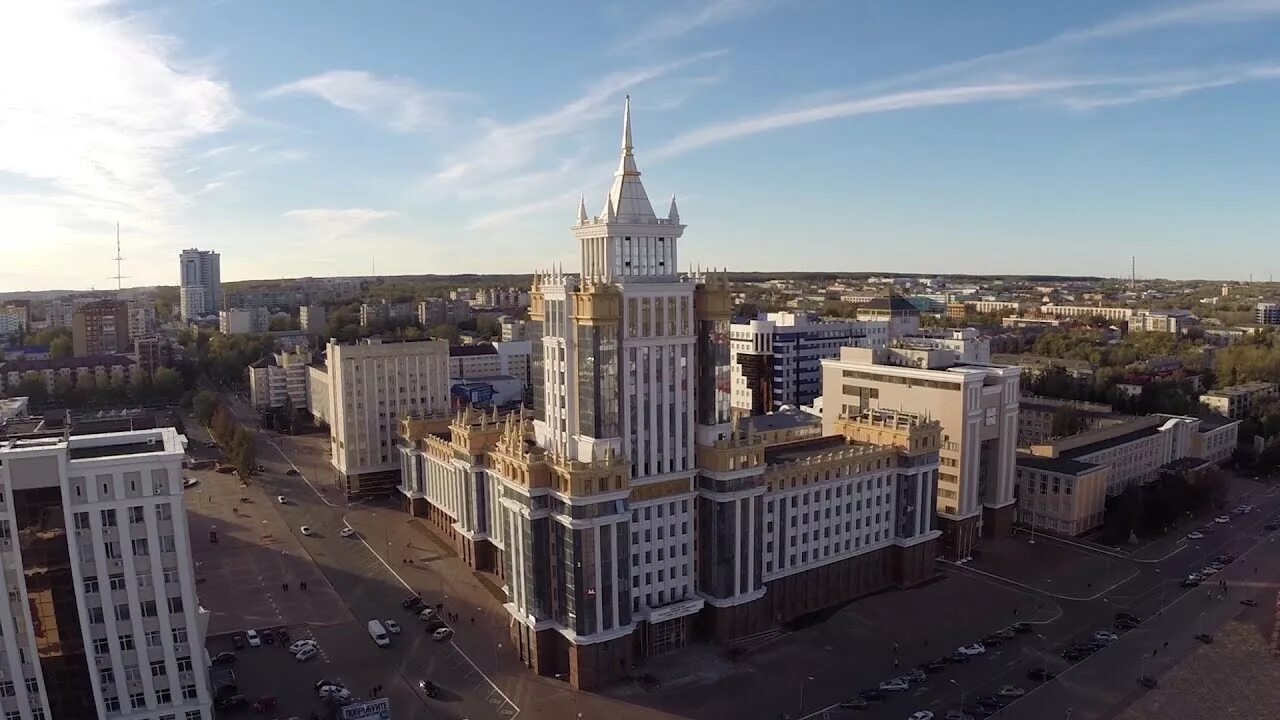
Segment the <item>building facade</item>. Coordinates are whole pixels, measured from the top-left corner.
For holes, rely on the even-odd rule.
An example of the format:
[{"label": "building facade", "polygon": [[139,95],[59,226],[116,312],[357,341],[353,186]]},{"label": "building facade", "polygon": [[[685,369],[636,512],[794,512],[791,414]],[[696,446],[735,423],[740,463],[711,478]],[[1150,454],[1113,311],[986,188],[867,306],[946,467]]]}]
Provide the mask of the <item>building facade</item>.
[{"label": "building facade", "polygon": [[1133,308],[1045,304],[1039,308],[1041,314],[1056,317],[1100,317],[1113,322],[1127,321],[1135,315],[1136,311]]},{"label": "building facade", "polygon": [[1274,303],[1258,303],[1255,308],[1255,323],[1259,325],[1280,325],[1280,304]]},{"label": "building facade", "polygon": [[186,249],[180,255],[180,273],[179,292],[181,319],[186,322],[214,315],[222,308],[222,290],[220,278],[220,256],[217,252]]},{"label": "building facade", "polygon": [[100,300],[81,305],[73,313],[72,331],[73,353],[77,356],[124,353],[131,349],[131,341],[129,331],[129,311],[127,303],[114,300]]},{"label": "building facade", "polygon": [[958,364],[954,351],[939,349],[920,350],[903,348],[873,349],[843,348],[839,358],[823,361],[823,402],[824,424],[869,409],[899,409],[939,420],[942,429],[941,466],[937,488],[937,508],[945,553],[956,559],[969,558],[980,534],[1009,535],[1014,518],[1014,488],[1020,373],[1017,367]]},{"label": "building facade", "polygon": [[[315,392],[309,394],[309,406],[313,415],[330,426],[330,464],[335,471],[338,483],[350,496],[386,492],[396,488],[401,464],[397,440],[400,420],[407,416],[447,418],[449,405],[448,365],[448,342],[441,340],[390,342],[368,339],[352,345],[343,345],[331,339],[327,346],[326,365],[321,373],[315,368],[309,371],[313,383],[320,382]],[[326,396],[323,408],[311,403],[317,393]]]},{"label": "building facade", "polygon": [[30,326],[30,305],[5,304],[0,306],[0,340],[13,335],[22,336]]},{"label": "building facade", "polygon": [[1017,516],[1018,522],[1041,531],[1073,536],[1077,536],[1099,527],[1103,523],[1110,466],[1063,458],[1051,458],[1019,453],[1016,467]]},{"label": "building facade", "polygon": [[842,346],[885,347],[890,339],[888,321],[822,320],[802,313],[761,313],[757,319],[730,325],[730,349],[732,369],[732,407],[745,414],[756,415],[777,411],[784,405],[808,405],[821,394],[821,359],[837,357]]},{"label": "building facade", "polygon": [[1201,395],[1199,401],[1202,406],[1228,419],[1239,420],[1248,416],[1256,405],[1264,399],[1277,397],[1280,386],[1275,383],[1257,381],[1218,389]]},{"label": "building facade", "polygon": [[153,302],[147,301],[146,302],[130,303],[128,311],[128,331],[130,339],[135,341],[140,338],[154,335],[158,327],[156,309]]},{"label": "building facade", "polygon": [[308,410],[310,398],[307,387],[308,377],[308,367],[312,360],[311,352],[299,346],[290,351],[278,352],[249,366],[250,400],[257,409],[283,408],[288,405],[298,410]]},{"label": "building facade", "polygon": [[300,330],[309,335],[319,335],[323,333],[327,322],[327,316],[326,307],[322,305],[303,305],[299,307],[299,322]]},{"label": "building facade", "polygon": [[105,434],[28,436],[0,441],[0,548],[10,600],[0,618],[4,641],[1,656],[0,707],[7,717],[39,719],[153,718],[193,720],[212,719],[204,642],[209,618],[198,602],[182,490],[183,439],[171,428]]},{"label": "building facade", "polygon": [[513,652],[541,675],[563,675],[575,689],[592,689],[626,675],[637,660],[684,646],[696,630],[721,640],[759,632],[811,611],[894,585],[911,585],[932,575],[937,533],[933,526],[940,438],[939,424],[915,415],[873,411],[840,418],[829,438],[805,424],[731,421],[729,341],[731,298],[727,283],[713,275],[677,273],[677,246],[685,230],[673,200],[665,217],[655,216],[633,157],[629,105],[624,114],[622,158],[601,214],[591,217],[581,202],[572,232],[581,249],[580,276],[556,272],[535,275],[528,328],[532,349],[533,407],[504,414],[465,409],[449,421],[412,417],[401,421],[402,494],[406,510],[439,526],[473,568],[493,572],[505,583]]},{"label": "building facade", "polygon": [[60,379],[65,379],[72,388],[83,388],[91,382],[99,386],[107,384],[126,385],[134,382],[138,363],[132,358],[122,355],[96,355],[92,356],[35,360],[31,359],[13,360],[0,363],[0,390],[11,391],[30,373],[44,381],[47,392],[53,393]]},{"label": "building facade", "polygon": [[237,308],[218,311],[219,332],[227,335],[240,334],[263,334],[269,331],[270,323],[270,315],[267,309],[261,306],[249,308]]}]

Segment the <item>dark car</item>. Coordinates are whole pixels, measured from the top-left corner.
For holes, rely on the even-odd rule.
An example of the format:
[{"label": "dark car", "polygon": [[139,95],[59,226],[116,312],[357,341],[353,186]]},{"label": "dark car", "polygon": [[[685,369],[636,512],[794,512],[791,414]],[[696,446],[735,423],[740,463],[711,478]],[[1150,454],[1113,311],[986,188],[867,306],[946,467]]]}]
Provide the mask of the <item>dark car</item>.
[{"label": "dark car", "polygon": [[966,714],[974,718],[986,718],[994,715],[998,708],[995,708],[982,705],[973,705],[963,710]]},{"label": "dark car", "polygon": [[437,686],[432,682],[428,680],[423,680],[419,682],[420,689],[429,697],[437,697],[439,691]]},{"label": "dark car", "polygon": [[232,640],[233,646],[237,649],[243,649],[245,645],[243,638],[243,636],[238,633],[232,636]]},{"label": "dark car", "polygon": [[858,696],[862,699],[868,701],[881,701],[886,699],[886,692],[874,688],[861,691]]},{"label": "dark car", "polygon": [[422,609],[427,606],[426,602],[420,597],[415,597],[407,600],[402,603],[402,607],[416,614]]},{"label": "dark car", "polygon": [[944,663],[935,661],[920,666],[925,672],[930,674],[942,672],[946,669]]},{"label": "dark car", "polygon": [[1275,530],[1280,529],[1280,520],[1271,520],[1264,524],[1264,529],[1271,531]]},{"label": "dark car", "polygon": [[981,643],[986,646],[999,646],[1003,644],[1003,638],[996,635],[991,635],[982,639]]},{"label": "dark car", "polygon": [[1071,649],[1066,649],[1061,654],[1062,658],[1070,662],[1078,662],[1086,658],[1088,654],[1079,650]]},{"label": "dark car", "polygon": [[276,632],[277,639],[280,641],[281,645],[287,645],[290,641],[291,637],[287,630],[283,628],[279,628]]},{"label": "dark car", "polygon": [[217,709],[225,711],[247,707],[250,704],[248,698],[242,694],[235,694],[227,697],[214,703]]},{"label": "dark car", "polygon": [[1256,607],[1258,604],[1256,600],[1248,598],[1240,600],[1240,604],[1251,607]]},{"label": "dark car", "polygon": [[211,665],[227,665],[234,664],[237,659],[235,652],[223,651],[225,652],[220,652],[213,656],[210,661]]},{"label": "dark car", "polygon": [[977,705],[996,708],[1002,708],[1006,703],[1005,699],[998,696],[991,696],[986,695],[977,697],[973,700]]},{"label": "dark car", "polygon": [[952,663],[964,663],[969,662],[970,656],[966,654],[958,652],[956,652],[946,656],[945,661]]},{"label": "dark car", "polygon": [[1158,683],[1156,679],[1153,677],[1145,675],[1140,675],[1137,679],[1138,684],[1150,689],[1157,687]]},{"label": "dark car", "polygon": [[1114,621],[1113,628],[1119,630],[1131,630],[1136,628],[1140,625],[1137,621],[1124,618],[1119,618]]},{"label": "dark car", "polygon": [[835,709],[842,710],[862,710],[868,708],[869,704],[866,699],[858,697],[839,703],[835,706]]},{"label": "dark car", "polygon": [[1125,612],[1117,612],[1114,616],[1115,621],[1119,621],[1123,620],[1138,623],[1142,620],[1137,616],[1131,613]]},{"label": "dark car", "polygon": [[993,636],[998,637],[1005,640],[1012,640],[1015,636],[1015,632],[1009,628],[1005,628],[993,633]]},{"label": "dark car", "polygon": [[1055,676],[1055,674],[1047,669],[1042,667],[1037,667],[1029,670],[1026,676],[1030,679],[1045,682],[1052,680]]},{"label": "dark car", "polygon": [[274,644],[275,640],[275,633],[269,629],[267,630],[261,631],[260,635],[261,635],[263,641],[267,644]]},{"label": "dark car", "polygon": [[422,604],[423,602],[422,598],[417,595],[411,595],[402,599],[401,604],[401,608],[408,608],[415,603]]},{"label": "dark car", "polygon": [[1017,622],[1011,625],[1009,629],[1016,633],[1030,633],[1034,628],[1027,622]]},{"label": "dark car", "polygon": [[1209,634],[1205,633],[1195,634],[1194,638],[1202,643],[1209,644],[1213,643],[1213,636]]},{"label": "dark car", "polygon": [[286,471],[286,475],[289,476],[296,476],[299,474],[297,470],[292,468],[290,468],[290,469]]},{"label": "dark car", "polygon": [[437,616],[436,616],[424,621],[424,631],[430,633],[442,628],[448,627],[446,623]]}]

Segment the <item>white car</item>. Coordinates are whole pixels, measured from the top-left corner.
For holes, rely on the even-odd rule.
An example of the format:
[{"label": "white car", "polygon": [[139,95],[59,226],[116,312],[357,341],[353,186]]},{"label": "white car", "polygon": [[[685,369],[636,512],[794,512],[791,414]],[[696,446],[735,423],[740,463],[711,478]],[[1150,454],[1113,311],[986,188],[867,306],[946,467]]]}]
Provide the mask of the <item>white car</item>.
[{"label": "white car", "polygon": [[1208,577],[1213,575],[1217,573],[1219,569],[1215,567],[1211,566],[1206,566],[1199,571],[1199,574],[1203,577]]},{"label": "white car", "polygon": [[186,489],[194,486],[199,483],[198,478],[188,477],[183,480],[183,485]]},{"label": "white car", "polygon": [[440,641],[448,640],[452,636],[453,632],[449,627],[443,627],[445,628],[440,628],[434,631],[432,635],[433,639]]},{"label": "white car", "polygon": [[1224,516],[1219,516],[1214,519],[1214,523],[1225,524],[1230,522],[1229,516],[1223,515]]},{"label": "white car", "polygon": [[344,527],[340,532],[340,536],[346,538],[354,536],[356,532],[354,528],[348,527]]},{"label": "white car", "polygon": [[382,621],[384,627],[390,634],[401,634],[401,628],[396,621],[388,619]]},{"label": "white car", "polygon": [[278,503],[282,505],[288,504],[288,500],[286,496],[280,495],[277,498]]},{"label": "white car", "polygon": [[884,681],[879,684],[879,690],[883,691],[896,692],[905,691],[909,689],[909,684],[900,678],[895,678],[890,680]]},{"label": "white car", "polygon": [[343,703],[351,699],[352,695],[347,689],[336,686],[326,686],[321,688],[320,693],[320,697],[322,701],[333,701]]},{"label": "white car", "polygon": [[931,720],[935,717],[933,712],[927,710],[915,711],[907,720]]},{"label": "white car", "polygon": [[296,659],[300,662],[304,662],[311,659],[313,657],[318,654],[318,646],[306,646],[295,654]]},{"label": "white car", "polygon": [[318,647],[318,642],[313,639],[302,639],[294,642],[288,646],[288,651],[291,653],[296,654],[306,647]]},{"label": "white car", "polygon": [[1204,538],[1204,534],[1198,531],[1194,531],[1186,535],[1187,539],[1196,540]]},{"label": "white car", "polygon": [[427,607],[420,611],[417,618],[422,621],[427,621],[433,619],[437,614],[434,608]]},{"label": "white car", "polygon": [[1016,686],[1008,685],[1000,687],[997,694],[1001,697],[1016,698],[1021,697],[1026,693],[1023,689]]},{"label": "white car", "polygon": [[250,647],[257,647],[261,646],[262,642],[261,638],[256,630],[250,629],[245,632],[246,641]]},{"label": "white car", "polygon": [[1118,640],[1118,634],[1104,630],[1098,630],[1093,633],[1093,639],[1109,643]]},{"label": "white car", "polygon": [[300,531],[302,535],[307,536],[311,536],[313,531],[309,526],[300,526]]},{"label": "white car", "polygon": [[964,655],[974,656],[984,654],[986,651],[985,647],[980,643],[973,643],[973,644],[962,646],[955,651]]}]

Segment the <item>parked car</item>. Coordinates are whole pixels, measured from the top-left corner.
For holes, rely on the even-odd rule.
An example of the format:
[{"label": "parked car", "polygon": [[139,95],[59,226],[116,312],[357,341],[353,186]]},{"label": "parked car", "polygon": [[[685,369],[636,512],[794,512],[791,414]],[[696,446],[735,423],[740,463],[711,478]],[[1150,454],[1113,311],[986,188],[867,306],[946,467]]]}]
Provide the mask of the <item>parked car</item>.
[{"label": "parked car", "polygon": [[304,662],[311,659],[318,654],[318,646],[310,645],[303,648],[295,654],[295,658],[300,662]]},{"label": "parked car", "polygon": [[237,659],[235,652],[225,651],[215,654],[210,661],[211,665],[217,666],[234,664]]},{"label": "parked car", "polygon": [[971,717],[977,719],[988,718],[997,712],[999,708],[974,704],[965,709],[965,713]]},{"label": "parked car", "polygon": [[340,681],[334,680],[320,679],[314,685],[314,689],[318,692],[327,687],[342,688],[346,686]]},{"label": "parked car", "polygon": [[967,654],[959,652],[955,652],[943,658],[944,661],[952,663],[962,663],[967,662],[971,657]]},{"label": "parked car", "polygon": [[290,469],[286,471],[286,475],[289,476],[296,476],[299,474],[297,470],[292,468],[290,468]]},{"label": "parked car", "polygon": [[1249,598],[1240,600],[1240,604],[1250,607],[1256,607],[1258,604],[1256,600]]},{"label": "parked car", "polygon": [[429,697],[435,698],[438,694],[438,687],[432,682],[428,680],[421,680],[419,683],[419,688]]},{"label": "parked car", "polygon": [[397,635],[401,633],[401,628],[397,622],[390,619],[381,621],[387,632]]},{"label": "parked car", "polygon": [[1027,677],[1030,679],[1045,682],[1052,680],[1056,675],[1045,667],[1036,667],[1028,670]]},{"label": "parked car", "polygon": [[920,666],[925,672],[930,674],[942,672],[945,670],[945,665],[941,662],[933,661]]},{"label": "parked car", "polygon": [[926,674],[922,669],[916,668],[902,676],[903,679],[909,682],[923,682],[926,678]]},{"label": "parked car", "polygon": [[873,688],[860,691],[858,696],[863,699],[869,701],[881,701],[886,699],[886,694],[878,689]]},{"label": "parked car", "polygon": [[915,711],[907,720],[933,720],[934,716],[933,712],[926,710]]},{"label": "parked car", "polygon": [[1009,629],[1016,633],[1028,633],[1032,632],[1033,628],[1030,623],[1024,622],[1017,622],[1012,624]]},{"label": "parked car", "polygon": [[1220,568],[1210,565],[1208,565],[1200,569],[1199,574],[1204,577],[1210,577],[1218,572],[1219,572]]},{"label": "parked car", "polygon": [[1118,618],[1113,624],[1113,628],[1117,630],[1129,630],[1134,629],[1139,626],[1138,621],[1124,618]]},{"label": "parked car", "polygon": [[991,696],[979,696],[975,698],[975,703],[981,706],[985,706],[995,708],[1002,708],[1007,702],[1004,698],[997,696]]},{"label": "parked car", "polygon": [[309,526],[304,525],[300,527],[300,531],[303,536],[311,536],[313,532]]},{"label": "parked car", "polygon": [[986,637],[981,641],[984,646],[1001,646],[1003,643],[1003,639],[995,635],[991,635]]},{"label": "parked car", "polygon": [[1088,653],[1076,649],[1068,648],[1061,653],[1062,658],[1070,662],[1078,662],[1084,659],[1088,656]]},{"label": "parked car", "polygon": [[972,716],[961,711],[953,710],[948,712],[943,716],[943,720],[973,720]]},{"label": "parked car", "polygon": [[1225,515],[1221,515],[1214,518],[1214,523],[1225,524],[1230,522],[1230,517]]},{"label": "parked car", "polygon": [[999,688],[998,693],[999,696],[1005,698],[1018,698],[1024,696],[1026,691],[1019,687],[1011,685],[1005,685]]},{"label": "parked car", "polygon": [[884,681],[879,684],[878,689],[888,692],[899,692],[909,690],[909,684],[905,681],[899,678],[895,678],[890,680]]},{"label": "parked car", "polygon": [[235,634],[232,636],[232,640],[233,646],[237,649],[243,649],[245,646],[245,642],[243,638],[240,634]]},{"label": "parked car", "polygon": [[447,625],[438,615],[426,621],[424,625],[424,630],[429,633],[441,628],[447,627]]},{"label": "parked car", "polygon": [[215,707],[220,710],[226,711],[245,707],[249,705],[248,698],[242,694],[234,694],[226,697],[215,702]]},{"label": "parked car", "polygon": [[993,633],[993,636],[1006,640],[1014,639],[1016,634],[1014,630],[1010,628],[1005,628]]},{"label": "parked car", "polygon": [[1193,573],[1182,580],[1179,584],[1183,587],[1194,587],[1200,585],[1204,578],[1198,574]]},{"label": "parked car", "polygon": [[348,526],[343,528],[340,532],[340,537],[346,538],[354,536],[356,532],[353,527]]},{"label": "parked car", "polygon": [[1158,682],[1154,677],[1146,675],[1142,675],[1137,678],[1137,683],[1149,689],[1157,688]]},{"label": "parked car", "polygon": [[291,637],[288,631],[284,628],[278,628],[275,632],[276,637],[282,645],[291,641]]},{"label": "parked car", "polygon": [[865,699],[861,697],[856,697],[849,700],[839,703],[835,707],[835,709],[842,710],[863,710],[869,708],[869,702]]},{"label": "parked car", "polygon": [[1274,531],[1280,529],[1280,520],[1271,520],[1263,525],[1264,529],[1270,531]]},{"label": "parked car", "polygon": [[1114,620],[1128,620],[1137,623],[1141,622],[1141,619],[1137,616],[1128,612],[1117,612],[1114,616]]},{"label": "parked car", "polygon": [[411,595],[403,598],[400,604],[402,608],[408,608],[412,605],[416,604],[421,605],[425,603],[419,595]]},{"label": "parked car", "polygon": [[424,607],[418,614],[418,619],[422,621],[426,621],[431,619],[437,615],[437,611],[431,607]]},{"label": "parked car", "polygon": [[318,647],[318,642],[313,639],[301,639],[290,644],[287,649],[291,653],[296,654],[306,647]]},{"label": "parked car", "polygon": [[1105,630],[1098,630],[1093,633],[1093,639],[1107,643],[1113,642],[1118,639],[1118,635],[1112,632]]},{"label": "parked car", "polygon": [[432,634],[433,639],[437,641],[445,641],[452,637],[453,631],[447,627],[443,627],[434,631]]},{"label": "parked car", "polygon": [[1198,531],[1193,531],[1185,537],[1190,540],[1195,540],[1202,539],[1206,536],[1204,534]]},{"label": "parked car", "polygon": [[282,495],[278,495],[277,498],[278,503],[282,505],[288,504],[288,500],[286,496]]},{"label": "parked car", "polygon": [[986,652],[986,648],[980,643],[971,643],[957,648],[956,652],[971,656],[984,654]]},{"label": "parked car", "polygon": [[1212,644],[1214,639],[1212,635],[1205,633],[1199,633],[1194,636],[1195,639],[1205,644]]},{"label": "parked car", "polygon": [[183,488],[189,488],[194,486],[199,483],[199,479],[194,477],[185,477],[183,483]]},{"label": "parked car", "polygon": [[262,643],[262,639],[257,631],[253,629],[250,629],[245,632],[246,641],[250,647],[260,647]]}]

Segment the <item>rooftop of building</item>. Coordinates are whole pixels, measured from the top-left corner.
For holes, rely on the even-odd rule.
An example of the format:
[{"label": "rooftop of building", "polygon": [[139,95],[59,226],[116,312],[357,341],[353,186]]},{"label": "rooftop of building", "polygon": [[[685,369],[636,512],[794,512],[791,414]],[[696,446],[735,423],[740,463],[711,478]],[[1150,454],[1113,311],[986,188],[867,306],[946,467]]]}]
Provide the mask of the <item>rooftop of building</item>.
[{"label": "rooftop of building", "polygon": [[507,374],[496,374],[492,375],[450,379],[451,385],[467,385],[488,383],[506,381],[518,381],[514,376]]},{"label": "rooftop of building", "polygon": [[1017,465],[1041,471],[1078,476],[1094,471],[1101,466],[1091,463],[1076,460],[1064,457],[1053,458],[1034,455],[1026,453],[1018,453],[1016,461]]},{"label": "rooftop of building", "polygon": [[1260,381],[1255,381],[1217,389],[1205,393],[1206,396],[1215,397],[1229,397],[1252,393],[1261,392],[1276,388],[1276,383],[1272,383]]},{"label": "rooftop of building", "polygon": [[765,449],[765,463],[770,464],[776,464],[789,462],[802,459],[817,454],[839,449],[850,445],[848,439],[842,435],[828,435],[819,437],[801,440],[770,446]]},{"label": "rooftop of building", "polygon": [[821,423],[820,417],[790,405],[784,405],[777,411],[768,414],[751,416],[746,419],[746,424],[749,429],[758,432],[792,429]]},{"label": "rooftop of building", "polygon": [[[1142,427],[1114,436],[1102,438],[1096,441],[1080,445],[1060,452],[1058,457],[1072,459],[1131,443],[1160,433],[1161,424],[1148,424]],[[1102,434],[1109,430],[1093,431]]]},{"label": "rooftop of building", "polygon": [[1160,470],[1167,472],[1192,472],[1204,468],[1212,463],[1207,459],[1187,456],[1171,461],[1161,466]]},{"label": "rooftop of building", "polygon": [[889,295],[877,297],[859,307],[859,310],[884,311],[910,313],[919,314],[919,308],[902,296],[892,292],[888,294]]},{"label": "rooftop of building", "polygon": [[123,355],[104,354],[75,357],[40,359],[25,359],[11,360],[0,363],[0,371],[9,372],[19,372],[70,369],[84,367],[130,365],[136,364],[133,359]]},{"label": "rooftop of building", "polygon": [[1210,431],[1233,424],[1239,424],[1240,420],[1233,420],[1220,415],[1213,414],[1209,414],[1200,418],[1200,427],[1201,431]]},{"label": "rooftop of building", "polygon": [[183,438],[172,427],[104,432],[77,432],[76,427],[65,427],[60,429],[44,429],[25,434],[11,434],[5,438],[0,438],[0,450],[19,450],[64,445],[70,460],[87,460],[135,455],[183,452]]},{"label": "rooftop of building", "polygon": [[492,344],[484,343],[485,344],[462,345],[451,346],[449,350],[450,357],[466,357],[488,355],[497,355],[498,351]]}]

